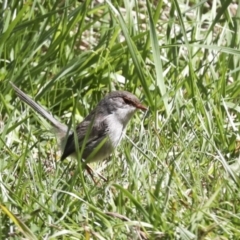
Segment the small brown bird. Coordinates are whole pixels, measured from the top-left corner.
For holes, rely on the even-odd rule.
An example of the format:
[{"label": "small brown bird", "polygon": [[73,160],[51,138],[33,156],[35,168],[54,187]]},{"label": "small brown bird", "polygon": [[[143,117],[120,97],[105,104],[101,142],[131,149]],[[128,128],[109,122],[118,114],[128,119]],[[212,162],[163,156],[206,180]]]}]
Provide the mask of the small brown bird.
[{"label": "small brown bird", "polygon": [[[129,92],[125,91],[113,91],[104,97],[83,121],[76,126],[76,131],[78,142],[78,146],[81,150],[86,134],[88,134],[82,155],[82,158],[88,163],[94,161],[102,160],[109,156],[120,142],[125,128],[127,124],[136,111],[138,109],[146,111],[147,109],[139,100],[136,96]],[[60,139],[62,153],[61,160],[63,160],[69,156],[76,153],[76,147],[74,139],[74,132],[68,130],[68,126],[61,123],[57,120],[41,106],[32,99],[12,83],[11,84],[12,86],[21,100],[22,100],[50,122],[55,129]]]}]

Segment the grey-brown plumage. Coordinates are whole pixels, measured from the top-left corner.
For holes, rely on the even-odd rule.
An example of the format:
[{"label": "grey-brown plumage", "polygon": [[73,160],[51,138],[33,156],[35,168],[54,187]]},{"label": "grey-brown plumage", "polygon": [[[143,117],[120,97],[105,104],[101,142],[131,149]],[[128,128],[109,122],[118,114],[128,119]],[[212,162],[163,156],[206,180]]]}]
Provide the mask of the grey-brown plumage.
[{"label": "grey-brown plumage", "polygon": [[[87,132],[89,134],[81,157],[89,162],[94,161],[101,160],[109,156],[120,141],[125,128],[127,124],[137,109],[146,110],[147,108],[143,106],[137,97],[129,92],[125,91],[113,91],[103,98],[84,120],[76,126],[76,131],[78,143],[78,147],[81,148]],[[50,121],[51,125],[57,130],[57,134],[60,138],[61,146],[63,154],[62,155],[61,160],[63,160],[67,157],[76,153],[76,148],[74,138],[74,132],[68,133],[68,127],[57,120],[41,106],[38,104],[23,92],[12,83],[11,84],[19,97],[21,99],[30,106],[42,116]],[[100,144],[102,145],[93,157],[91,154]]]}]

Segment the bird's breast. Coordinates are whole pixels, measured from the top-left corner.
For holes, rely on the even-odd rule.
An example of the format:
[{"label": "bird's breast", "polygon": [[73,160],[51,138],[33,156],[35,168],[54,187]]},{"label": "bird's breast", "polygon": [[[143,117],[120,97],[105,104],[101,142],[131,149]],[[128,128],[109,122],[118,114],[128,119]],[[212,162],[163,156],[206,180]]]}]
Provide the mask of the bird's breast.
[{"label": "bird's breast", "polygon": [[107,120],[108,130],[108,134],[109,140],[113,148],[114,148],[118,145],[121,140],[124,131],[124,127],[126,127],[120,122],[119,121],[114,114],[113,114],[109,116]]},{"label": "bird's breast", "polygon": [[[96,154],[96,155],[89,159],[88,158],[88,162],[91,162],[100,160],[104,159],[110,155],[120,142],[122,138],[124,132],[125,126],[122,122],[120,122],[118,117],[114,114],[111,114],[104,120],[106,124],[107,130],[107,137],[106,141]],[[91,149],[97,146],[102,141],[97,140],[96,141],[91,143],[88,147],[84,152],[86,155],[83,157],[87,160],[90,150]]]}]

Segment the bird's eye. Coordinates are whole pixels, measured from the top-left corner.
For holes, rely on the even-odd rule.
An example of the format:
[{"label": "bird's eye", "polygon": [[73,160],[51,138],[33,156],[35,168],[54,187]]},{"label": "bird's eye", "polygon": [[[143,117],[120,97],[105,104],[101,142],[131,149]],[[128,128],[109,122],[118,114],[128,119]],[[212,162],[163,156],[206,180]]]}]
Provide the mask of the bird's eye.
[{"label": "bird's eye", "polygon": [[123,98],[124,102],[129,105],[132,105],[132,101],[126,98]]}]

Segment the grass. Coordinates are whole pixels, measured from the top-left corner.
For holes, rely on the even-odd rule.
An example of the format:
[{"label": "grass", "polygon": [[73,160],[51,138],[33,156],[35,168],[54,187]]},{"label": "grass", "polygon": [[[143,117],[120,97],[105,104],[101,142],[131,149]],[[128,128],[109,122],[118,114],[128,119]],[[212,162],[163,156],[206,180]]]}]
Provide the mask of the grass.
[{"label": "grass", "polygon": [[[1,11],[2,18],[0,44],[1,123],[0,150],[0,239],[202,239],[236,239],[240,238],[239,179],[239,95],[240,91],[239,64],[240,59],[239,42],[239,5],[230,1],[208,1],[154,1],[82,1],[18,1],[2,2]],[[97,186],[82,169],[81,162],[70,158],[62,162],[55,137],[49,130],[49,124],[34,113],[16,97],[8,81],[13,82],[25,92],[47,108],[64,123],[73,125],[81,121],[106,93],[115,89],[124,89],[136,94],[149,109],[146,114],[138,112],[128,126],[127,136],[111,157],[102,162],[95,163],[91,166],[109,179],[105,182],[100,181]]]}]

